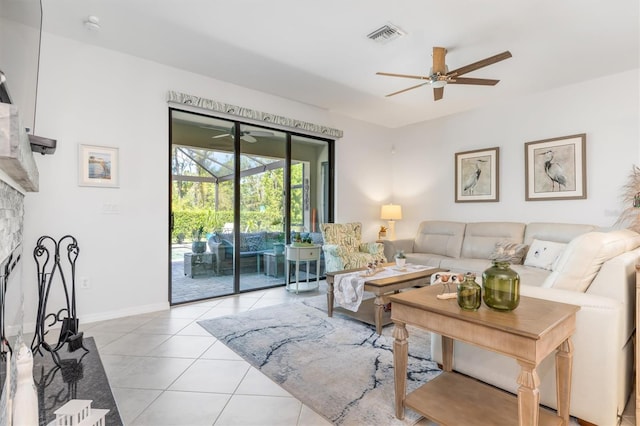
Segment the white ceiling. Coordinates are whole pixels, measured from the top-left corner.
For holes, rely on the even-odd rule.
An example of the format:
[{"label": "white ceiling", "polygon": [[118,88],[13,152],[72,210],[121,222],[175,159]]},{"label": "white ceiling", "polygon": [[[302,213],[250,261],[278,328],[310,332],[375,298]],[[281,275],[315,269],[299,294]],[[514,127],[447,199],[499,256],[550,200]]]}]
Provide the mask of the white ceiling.
[{"label": "white ceiling", "polygon": [[[43,0],[43,30],[315,106],[358,119],[389,127],[397,127],[430,119],[528,94],[638,68],[640,48],[638,0],[464,0],[454,1],[402,0],[171,0]],[[470,73],[464,76],[502,80],[495,86],[448,85],[443,100],[434,102],[431,88],[426,86],[389,98],[386,94],[420,83],[416,80],[377,76],[376,71],[428,75],[433,45],[448,48],[446,62],[451,70],[507,50],[513,54],[512,58]],[[408,34],[388,44],[377,44],[365,36],[386,23],[393,23]],[[88,31],[82,24],[89,14],[100,18],[101,31]]]}]

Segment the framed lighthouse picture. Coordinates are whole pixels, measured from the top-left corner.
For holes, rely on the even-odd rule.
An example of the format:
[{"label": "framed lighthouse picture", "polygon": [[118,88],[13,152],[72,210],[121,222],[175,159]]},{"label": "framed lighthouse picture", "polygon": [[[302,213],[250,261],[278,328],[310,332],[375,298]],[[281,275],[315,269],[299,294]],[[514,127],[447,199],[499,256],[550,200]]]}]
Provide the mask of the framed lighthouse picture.
[{"label": "framed lighthouse picture", "polygon": [[587,198],[586,177],[586,133],[529,142],[525,143],[525,201],[583,199]]},{"label": "framed lighthouse picture", "polygon": [[460,152],[455,154],[455,202],[495,202],[499,201],[499,147],[488,148],[488,149]]}]

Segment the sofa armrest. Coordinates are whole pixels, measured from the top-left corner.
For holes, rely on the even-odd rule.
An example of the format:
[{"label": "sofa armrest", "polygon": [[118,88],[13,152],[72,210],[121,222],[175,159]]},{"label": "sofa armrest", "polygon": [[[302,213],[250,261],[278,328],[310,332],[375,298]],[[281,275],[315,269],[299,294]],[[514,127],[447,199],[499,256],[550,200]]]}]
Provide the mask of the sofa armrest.
[{"label": "sofa armrest", "polygon": [[406,253],[413,253],[414,241],[413,239],[400,239],[398,240],[383,240],[384,249],[383,250],[385,256],[388,261],[392,261],[394,258],[397,252],[402,250]]},{"label": "sofa armrest", "polygon": [[581,306],[577,314],[578,323],[582,332],[595,332],[595,330],[606,329],[605,334],[616,334],[615,339],[621,347],[626,343],[635,329],[635,325],[628,320],[627,310],[634,310],[632,306],[627,306],[613,298],[591,294],[559,289],[530,286],[521,286],[521,295],[525,296]]}]

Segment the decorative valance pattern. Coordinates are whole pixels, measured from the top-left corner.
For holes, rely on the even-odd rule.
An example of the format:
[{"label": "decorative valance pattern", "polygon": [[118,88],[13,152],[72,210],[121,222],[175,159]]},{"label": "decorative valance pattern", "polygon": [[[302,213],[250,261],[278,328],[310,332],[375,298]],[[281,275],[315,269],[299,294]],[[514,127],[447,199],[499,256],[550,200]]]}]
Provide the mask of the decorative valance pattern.
[{"label": "decorative valance pattern", "polygon": [[343,131],[325,126],[260,111],[212,100],[175,91],[168,91],[168,102],[170,102],[197,107],[204,109],[235,116],[289,128],[294,130],[310,132],[340,139],[343,135]]}]

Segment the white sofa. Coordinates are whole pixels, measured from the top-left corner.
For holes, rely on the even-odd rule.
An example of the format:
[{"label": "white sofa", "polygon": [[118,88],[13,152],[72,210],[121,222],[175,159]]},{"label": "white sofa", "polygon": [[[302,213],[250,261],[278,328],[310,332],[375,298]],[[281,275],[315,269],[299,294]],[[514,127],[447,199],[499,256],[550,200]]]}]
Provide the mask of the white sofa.
[{"label": "white sofa", "polygon": [[[513,243],[528,247],[546,242],[566,244],[548,270],[519,263],[511,266],[521,276],[521,295],[578,305],[576,332],[573,336],[574,354],[570,414],[580,419],[601,426],[616,426],[630,395],[633,382],[633,345],[635,305],[635,266],[640,258],[640,234],[627,230],[600,231],[596,226],[575,224],[494,222],[466,223],[443,221],[425,221],[420,224],[415,238],[384,242],[386,256],[390,259],[397,250],[404,250],[408,262],[436,266],[458,272],[475,272],[479,276],[491,263],[490,258],[497,244]],[[520,370],[515,360],[459,342],[454,343],[454,369],[513,393],[517,392],[516,379]],[[556,409],[555,356],[546,358],[538,368],[541,404]],[[433,360],[441,362],[441,337],[433,333],[431,349]],[[533,253],[526,253],[524,263],[533,262]]]}]

